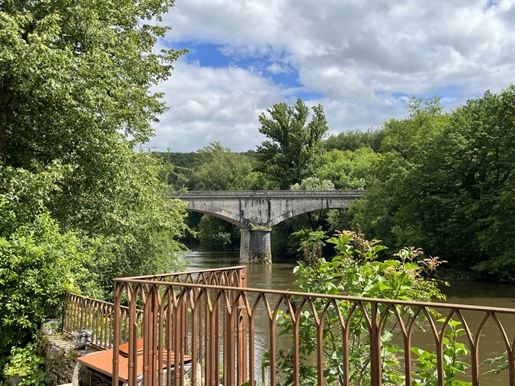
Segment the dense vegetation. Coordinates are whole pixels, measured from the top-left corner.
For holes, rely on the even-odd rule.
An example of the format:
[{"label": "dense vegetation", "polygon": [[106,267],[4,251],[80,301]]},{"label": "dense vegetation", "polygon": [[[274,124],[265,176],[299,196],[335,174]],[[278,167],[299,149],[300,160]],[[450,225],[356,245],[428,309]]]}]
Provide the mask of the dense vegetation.
[{"label": "dense vegetation", "polygon": [[[261,130],[269,138],[254,152],[236,154],[217,143],[190,155],[168,154],[171,164],[184,157],[190,157],[193,166],[181,175],[183,184],[175,188],[205,189],[367,189],[367,197],[355,203],[349,211],[334,210],[302,215],[276,226],[272,233],[273,252],[296,257],[302,239],[317,231],[329,236],[336,230],[361,228],[367,237],[380,239],[394,249],[409,245],[421,246],[429,255],[437,255],[448,262],[445,274],[496,280],[515,281],[515,253],[512,247],[515,227],[511,221],[515,213],[515,177],[513,171],[515,164],[515,87],[511,85],[498,94],[489,93],[449,112],[445,112],[439,98],[421,99],[414,97],[408,103],[407,118],[387,120],[382,127],[365,131],[354,130],[323,138],[327,128],[321,105],[314,110],[311,122],[306,106],[300,100],[292,107],[279,103],[260,116]],[[217,219],[202,219],[198,228],[200,240],[211,246],[233,248],[238,246],[238,233],[232,226]],[[223,181],[211,181],[215,170],[223,170]]]},{"label": "dense vegetation", "polygon": [[[177,264],[176,253],[182,248],[177,240],[184,230],[184,210],[181,202],[168,200],[167,166],[152,154],[133,151],[153,134],[151,123],[165,108],[160,96],[152,93],[151,87],[170,75],[173,61],[182,53],[171,50],[153,53],[154,42],[168,30],[153,24],[173,4],[172,0],[110,2],[84,1],[79,2],[6,0],[0,3],[0,240],[0,370],[11,352],[12,360],[34,350],[27,342],[33,341],[43,320],[58,313],[63,294],[70,290],[107,299],[112,291],[112,277],[172,270]],[[24,382],[36,384],[42,380],[28,377]]]}]

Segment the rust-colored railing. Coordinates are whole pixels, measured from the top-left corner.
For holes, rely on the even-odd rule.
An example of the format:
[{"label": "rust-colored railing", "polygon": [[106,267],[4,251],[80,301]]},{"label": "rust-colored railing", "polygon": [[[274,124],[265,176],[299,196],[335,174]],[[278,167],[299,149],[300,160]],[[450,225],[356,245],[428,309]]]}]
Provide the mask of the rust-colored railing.
[{"label": "rust-colored railing", "polygon": [[[114,304],[112,303],[71,293],[70,293],[65,296],[64,303],[63,323],[62,330],[69,335],[80,329],[87,329],[92,331],[92,340],[91,345],[101,349],[113,349],[114,335]],[[246,287],[246,282],[240,273],[240,269],[231,269],[219,269],[183,272],[163,275],[154,275],[141,277],[140,279],[186,283],[221,285],[237,287]],[[125,343],[129,341],[129,306],[120,305],[120,343]],[[138,338],[141,337],[143,314],[142,310],[136,309],[136,317],[130,320],[138,333]]]},{"label": "rust-colored railing", "polygon": [[[515,385],[515,309],[495,308],[437,303],[425,303],[246,288],[245,266],[220,270],[198,271],[190,273],[115,279],[115,310],[120,310],[121,299],[129,300],[129,386],[182,385],[301,385],[309,383],[320,385],[403,385],[421,384],[450,385],[460,381],[465,385]],[[113,370],[113,386],[118,386],[118,347],[122,341],[122,315],[120,311],[115,314]],[[498,374],[490,373],[480,365],[495,356],[504,370]],[[138,332],[136,304],[144,311],[142,330]],[[135,351],[139,337],[143,339],[143,353]],[[138,375],[136,370],[138,361],[143,362],[143,376]]]},{"label": "rust-colored railing", "polygon": [[[101,349],[109,349],[113,347],[114,339],[114,304],[99,300],[70,293],[66,295],[64,303],[63,326],[63,332],[70,335],[75,331],[82,329],[89,329],[92,333],[92,340],[91,345]],[[129,319],[128,314],[129,308],[125,306],[120,306],[120,319],[119,323],[121,344],[129,341]],[[142,328],[143,312],[137,309],[136,315],[130,321],[137,324],[140,337]]]}]

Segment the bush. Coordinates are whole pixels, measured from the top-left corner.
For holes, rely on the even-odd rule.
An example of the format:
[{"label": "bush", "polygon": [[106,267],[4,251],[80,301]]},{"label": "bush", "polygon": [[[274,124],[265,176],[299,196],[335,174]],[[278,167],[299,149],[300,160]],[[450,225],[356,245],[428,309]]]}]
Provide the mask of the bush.
[{"label": "bush", "polygon": [[[326,241],[335,245],[337,256],[329,261],[320,256],[319,247],[311,239],[304,243],[305,260],[298,263],[294,270],[297,277],[296,284],[304,291],[312,293],[428,302],[434,298],[445,299],[436,282],[428,276],[442,263],[438,258],[423,258],[422,251],[414,248],[405,248],[396,253],[397,259],[378,260],[379,253],[386,248],[377,241],[366,241],[361,233],[343,232]],[[372,307],[365,301],[356,306],[348,301],[329,301],[319,298],[313,298],[306,303],[293,305],[298,321],[288,312],[279,312],[277,322],[280,335],[295,336],[294,329],[298,328],[300,374],[303,384],[318,384],[318,368],[313,359],[320,345],[318,338],[323,340],[324,380],[329,384],[345,384],[344,374],[348,373],[351,385],[367,385],[371,383],[371,345],[368,321]],[[393,341],[398,332],[396,315],[413,315],[413,311],[409,306],[397,305],[393,311],[392,307],[378,305],[377,316],[384,327],[381,332],[381,356],[383,385],[405,384],[404,374],[400,368],[404,351]],[[467,365],[459,359],[469,352],[467,347],[456,340],[463,330],[459,328],[459,323],[451,320],[448,324],[444,346],[445,356],[453,359],[444,365],[446,385],[456,381],[456,376],[463,374]],[[417,356],[414,364],[420,371],[414,372],[414,384],[433,384],[437,371],[436,357],[415,347],[413,351]],[[279,351],[276,360],[281,385],[293,385],[293,351]],[[322,338],[317,337],[316,325],[322,325]],[[264,366],[270,366],[269,352],[264,359]],[[348,354],[349,368],[344,368],[344,359]],[[451,384],[470,385],[465,382]],[[343,332],[342,323],[348,327]],[[347,344],[343,341],[347,333]]]},{"label": "bush", "polygon": [[10,352],[9,361],[4,370],[4,376],[18,376],[22,378],[21,382],[17,385],[22,386],[42,386],[50,383],[44,367],[45,362],[45,358],[40,355],[36,347],[30,343],[23,347],[12,347]]}]

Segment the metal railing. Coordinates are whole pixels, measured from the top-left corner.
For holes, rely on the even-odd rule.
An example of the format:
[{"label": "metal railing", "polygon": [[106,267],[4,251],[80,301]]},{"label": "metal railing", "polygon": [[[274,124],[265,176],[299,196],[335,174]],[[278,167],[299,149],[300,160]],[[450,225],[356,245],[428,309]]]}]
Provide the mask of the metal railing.
[{"label": "metal railing", "polygon": [[[114,342],[114,303],[104,301],[71,293],[65,296],[62,328],[64,333],[71,335],[75,330],[86,329],[92,331],[92,340],[91,345],[101,349],[112,349]],[[168,281],[183,283],[190,283],[233,286],[238,287],[246,287],[246,281],[238,269],[215,269],[213,270],[206,270],[192,271],[173,274],[144,276],[140,278],[161,281]],[[120,334],[120,343],[127,343],[129,339],[129,307],[120,304],[120,318],[119,322]],[[137,328],[139,339],[141,336],[143,316],[143,311],[136,309],[136,316],[130,320]]]},{"label": "metal railing", "polygon": [[[259,385],[300,384],[377,385],[422,384],[429,376],[433,385],[450,385],[451,380],[467,382],[471,385],[515,385],[515,309],[375,299],[246,288],[246,267],[234,267],[228,269],[164,275],[115,279],[115,310],[121,310],[121,299],[128,299],[129,309],[129,386],[182,385]],[[114,329],[113,386],[118,386],[118,347],[122,341],[123,312],[116,312]],[[505,370],[497,375],[481,369],[481,363],[495,356]],[[136,304],[143,310],[142,330],[138,329]],[[143,378],[138,378],[136,371],[138,360],[143,362]],[[138,337],[143,340],[143,353],[136,352]]]},{"label": "metal railing", "polygon": [[[92,334],[92,340],[91,345],[101,349],[109,349],[113,348],[114,338],[114,304],[100,300],[70,293],[65,296],[64,304],[63,323],[62,328],[64,333],[70,335],[75,331],[82,329],[90,330]],[[126,343],[129,339],[129,308],[125,306],[120,306],[120,317],[119,321],[120,339],[121,343]],[[142,310],[136,310],[136,316],[131,319],[132,322],[136,323],[141,335],[143,314]]]}]

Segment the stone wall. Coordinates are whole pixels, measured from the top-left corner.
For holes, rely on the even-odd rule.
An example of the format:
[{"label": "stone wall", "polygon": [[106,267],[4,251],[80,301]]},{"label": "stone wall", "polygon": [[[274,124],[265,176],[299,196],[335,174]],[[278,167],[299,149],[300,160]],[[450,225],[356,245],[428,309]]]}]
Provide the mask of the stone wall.
[{"label": "stone wall", "polygon": [[79,350],[75,349],[72,340],[63,335],[45,335],[46,345],[46,354],[47,366],[51,381],[51,386],[73,383],[74,386],[89,386],[89,376],[80,371],[80,366],[76,366],[77,362],[77,358],[96,351],[92,349]]}]

